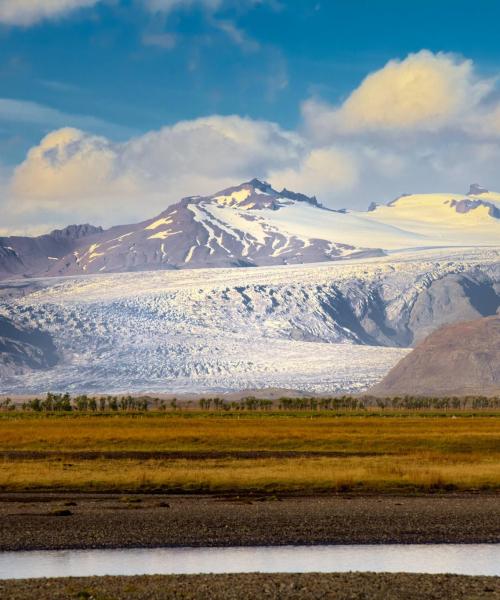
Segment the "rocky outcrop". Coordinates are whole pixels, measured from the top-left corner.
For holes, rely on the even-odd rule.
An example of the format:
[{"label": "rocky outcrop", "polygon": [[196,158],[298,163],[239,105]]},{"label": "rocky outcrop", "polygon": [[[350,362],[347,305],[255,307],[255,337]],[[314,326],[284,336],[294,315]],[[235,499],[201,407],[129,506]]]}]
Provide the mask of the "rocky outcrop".
[{"label": "rocky outcrop", "polygon": [[58,361],[57,353],[50,334],[36,329],[29,329],[13,323],[10,319],[0,316],[0,375],[4,376],[22,374],[25,370],[44,369],[55,366]]}]

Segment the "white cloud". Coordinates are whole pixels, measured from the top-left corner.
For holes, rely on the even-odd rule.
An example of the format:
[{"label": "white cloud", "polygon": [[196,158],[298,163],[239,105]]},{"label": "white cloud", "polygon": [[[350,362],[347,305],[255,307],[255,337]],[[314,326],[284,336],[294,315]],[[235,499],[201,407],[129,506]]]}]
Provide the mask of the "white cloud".
[{"label": "white cloud", "polygon": [[500,139],[500,102],[480,109],[468,115],[466,119],[464,119],[462,126],[465,132],[474,138],[487,139]]},{"label": "white cloud", "polygon": [[215,20],[214,22],[215,26],[227,35],[232,42],[241,48],[244,52],[254,52],[260,49],[260,44],[255,40],[250,37],[241,29],[235,25],[232,21],[224,20]]},{"label": "white cloud", "polygon": [[[45,20],[52,20],[64,17],[79,9],[89,8],[103,1],[101,0],[0,0],[0,23],[17,26],[31,26]],[[149,11],[166,14],[178,9],[190,9],[196,7],[202,7],[210,12],[214,12],[222,6],[224,0],[139,0]],[[244,5],[256,4],[256,0],[245,0]]]},{"label": "white cloud", "polygon": [[39,220],[48,211],[65,221],[71,213],[73,222],[78,214],[81,220],[94,220],[108,225],[153,214],[185,195],[207,193],[255,176],[266,177],[271,170],[280,170],[291,164],[298,164],[304,152],[303,142],[298,135],[284,131],[272,123],[232,116],[226,117],[211,117],[183,122],[116,144],[104,137],[87,134],[77,129],[66,128],[55,131],[44,138],[39,145],[30,150],[24,162],[15,169],[10,186],[10,201],[7,212],[17,219]]},{"label": "white cloud", "polygon": [[[305,102],[303,106],[303,134],[313,148],[333,147],[341,149],[343,157],[349,156],[359,176],[357,181],[336,192],[333,184],[327,198],[337,205],[364,207],[371,201],[384,202],[405,192],[454,191],[458,193],[466,191],[470,182],[478,180],[490,188],[500,189],[500,107],[497,100],[497,80],[480,77],[472,61],[448,54],[422,51],[401,60],[389,61],[385,66],[367,76],[342,104],[334,106],[316,99]],[[306,183],[308,169],[304,166],[289,175],[302,176]]]},{"label": "white cloud", "polygon": [[[0,23],[13,26],[31,26],[45,20],[52,20],[64,17],[77,10],[92,7],[104,0],[0,0]],[[239,8],[250,8],[266,1],[271,7],[280,7],[272,0],[135,0],[151,12],[168,14],[176,10],[201,7],[209,13],[214,13],[224,6]],[[252,40],[248,40],[243,32],[237,29],[231,30],[229,26],[227,32],[237,43],[256,44]]]},{"label": "white cloud", "polygon": [[[176,10],[186,10],[200,8],[204,10],[210,15],[216,13],[221,9],[231,9],[244,12],[256,6],[267,4],[272,10],[281,10],[282,6],[275,0],[136,0],[143,4],[147,10],[156,13],[168,14]],[[235,36],[244,35],[243,32],[234,32]]]},{"label": "white cloud", "polygon": [[100,0],[0,0],[0,23],[11,25],[29,26],[43,20],[63,17],[75,10],[82,8],[87,8],[96,5]]},{"label": "white cloud", "polygon": [[435,54],[427,51],[409,55],[404,61],[391,60],[381,69],[367,76],[356,90],[352,92],[342,105],[337,107],[313,100],[307,101],[303,106],[304,119],[312,135],[319,139],[324,139],[337,134],[345,135],[372,132],[434,132],[453,125],[476,109],[493,88],[494,81],[476,77],[472,61],[461,59],[453,55],[441,53]]},{"label": "white cloud", "polygon": [[86,134],[79,130],[70,128],[64,128],[53,132],[46,136],[39,145],[30,150],[25,161],[16,169],[12,181],[12,193],[29,204],[32,198],[49,207],[53,205],[57,207],[60,201],[68,197],[88,196],[89,194],[102,193],[104,185],[111,179],[116,153],[111,144],[106,138]]},{"label": "white cloud", "polygon": [[276,187],[286,187],[293,190],[303,190],[307,194],[325,198],[331,197],[340,191],[351,189],[356,183],[359,177],[356,159],[345,151],[332,147],[318,148],[310,150],[296,167],[290,167],[270,173],[269,177]]}]

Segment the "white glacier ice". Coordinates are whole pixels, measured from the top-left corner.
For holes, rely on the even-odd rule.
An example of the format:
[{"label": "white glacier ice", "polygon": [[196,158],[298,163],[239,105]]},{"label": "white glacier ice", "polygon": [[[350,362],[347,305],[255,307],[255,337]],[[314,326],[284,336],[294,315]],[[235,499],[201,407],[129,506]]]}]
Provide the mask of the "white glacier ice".
[{"label": "white glacier ice", "polygon": [[394,253],[390,256],[325,263],[245,269],[232,268],[104,274],[5,282],[0,287],[0,314],[23,327],[43,330],[51,335],[60,357],[58,365],[50,369],[3,376],[0,383],[0,393],[24,393],[48,391],[148,392],[211,392],[274,387],[329,393],[362,391],[383,377],[390,368],[409,351],[411,322],[426,317],[422,307],[416,318],[414,309],[434,284],[470,273],[476,278],[500,286],[500,250],[466,248]]}]

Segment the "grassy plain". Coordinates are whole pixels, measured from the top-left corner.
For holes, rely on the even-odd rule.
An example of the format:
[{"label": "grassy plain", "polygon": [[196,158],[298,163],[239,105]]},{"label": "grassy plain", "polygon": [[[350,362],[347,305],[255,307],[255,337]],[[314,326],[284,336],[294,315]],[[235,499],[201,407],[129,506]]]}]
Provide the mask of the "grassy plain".
[{"label": "grassy plain", "polygon": [[413,493],[435,491],[474,490],[500,490],[500,417],[471,415],[394,416],[332,416],[298,413],[226,415],[188,413],[76,416],[18,414],[0,417],[0,490],[142,491],[236,493],[403,492]]}]

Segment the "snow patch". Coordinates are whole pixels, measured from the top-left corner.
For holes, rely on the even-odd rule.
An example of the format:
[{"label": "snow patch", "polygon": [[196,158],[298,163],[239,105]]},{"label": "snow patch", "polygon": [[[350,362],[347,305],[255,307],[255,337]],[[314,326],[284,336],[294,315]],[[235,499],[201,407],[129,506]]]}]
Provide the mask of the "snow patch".
[{"label": "snow patch", "polygon": [[160,218],[152,223],[146,227],[145,226],[145,230],[153,230],[163,225],[167,225],[172,223],[172,219],[170,218]]}]

